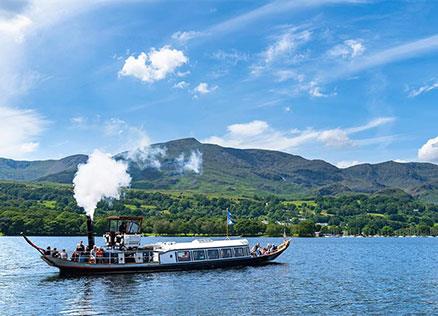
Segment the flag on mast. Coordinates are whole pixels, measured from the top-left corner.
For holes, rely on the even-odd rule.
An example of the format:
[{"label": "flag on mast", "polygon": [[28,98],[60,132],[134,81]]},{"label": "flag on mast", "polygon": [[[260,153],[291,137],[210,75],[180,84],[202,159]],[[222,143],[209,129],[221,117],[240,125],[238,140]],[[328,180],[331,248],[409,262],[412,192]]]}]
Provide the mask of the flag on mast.
[{"label": "flag on mast", "polygon": [[232,225],[234,224],[231,213],[230,212],[228,208],[227,211],[227,225]]}]

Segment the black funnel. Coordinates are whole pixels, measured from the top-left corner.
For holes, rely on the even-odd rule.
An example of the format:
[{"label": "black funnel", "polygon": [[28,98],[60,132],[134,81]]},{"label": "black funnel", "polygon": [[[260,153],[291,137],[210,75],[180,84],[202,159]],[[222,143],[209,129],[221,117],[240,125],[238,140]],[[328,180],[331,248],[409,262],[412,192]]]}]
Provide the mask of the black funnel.
[{"label": "black funnel", "polygon": [[93,222],[90,216],[87,215],[87,227],[88,245],[88,249],[91,250],[95,244],[93,228]]}]

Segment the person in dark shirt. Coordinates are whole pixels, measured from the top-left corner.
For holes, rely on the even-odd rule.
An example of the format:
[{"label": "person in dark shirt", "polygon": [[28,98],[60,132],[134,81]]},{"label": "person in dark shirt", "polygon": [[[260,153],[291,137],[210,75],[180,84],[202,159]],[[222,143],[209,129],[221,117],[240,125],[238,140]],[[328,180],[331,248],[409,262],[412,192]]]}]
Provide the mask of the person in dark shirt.
[{"label": "person in dark shirt", "polygon": [[58,253],[57,248],[53,248],[52,257],[57,258],[59,257],[59,251]]},{"label": "person in dark shirt", "polygon": [[52,247],[48,246],[44,253],[46,255],[51,255],[51,248]]},{"label": "person in dark shirt", "polygon": [[119,228],[119,232],[122,233],[126,233],[126,231],[127,227],[126,222],[123,221],[120,225]]},{"label": "person in dark shirt", "polygon": [[76,251],[80,252],[84,252],[85,251],[85,247],[83,243],[83,241],[79,241],[81,242],[78,244],[77,243],[76,250]]}]

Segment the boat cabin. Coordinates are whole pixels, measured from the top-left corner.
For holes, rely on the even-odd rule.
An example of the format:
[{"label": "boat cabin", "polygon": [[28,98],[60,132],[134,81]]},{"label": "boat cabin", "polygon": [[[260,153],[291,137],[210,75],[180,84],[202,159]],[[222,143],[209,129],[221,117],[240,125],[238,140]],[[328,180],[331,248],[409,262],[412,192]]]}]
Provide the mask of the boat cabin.
[{"label": "boat cabin", "polygon": [[107,247],[123,249],[122,248],[132,249],[130,248],[137,248],[140,246],[141,238],[141,230],[143,218],[136,216],[111,216],[107,218],[108,222],[108,231],[104,235]]},{"label": "boat cabin", "polygon": [[163,243],[155,249],[159,251],[159,261],[166,264],[173,263],[187,263],[199,261],[211,261],[247,257],[251,256],[248,242],[246,239],[230,240],[222,240],[214,241],[210,239],[198,239],[191,242],[177,243]]}]

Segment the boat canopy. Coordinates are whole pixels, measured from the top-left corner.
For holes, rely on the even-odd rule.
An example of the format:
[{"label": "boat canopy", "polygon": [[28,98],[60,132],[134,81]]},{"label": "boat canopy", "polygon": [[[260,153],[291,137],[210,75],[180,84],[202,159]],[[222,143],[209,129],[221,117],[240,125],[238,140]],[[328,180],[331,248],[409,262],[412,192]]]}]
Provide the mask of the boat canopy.
[{"label": "boat canopy", "polygon": [[215,241],[208,239],[198,239],[191,242],[179,243],[161,243],[160,248],[165,251],[173,250],[190,249],[201,249],[214,248],[237,247],[248,246],[248,239],[223,240],[219,240]]},{"label": "boat canopy", "polygon": [[108,222],[108,232],[117,232],[123,234],[140,234],[142,225],[143,217],[139,216],[110,216],[107,218]]}]

